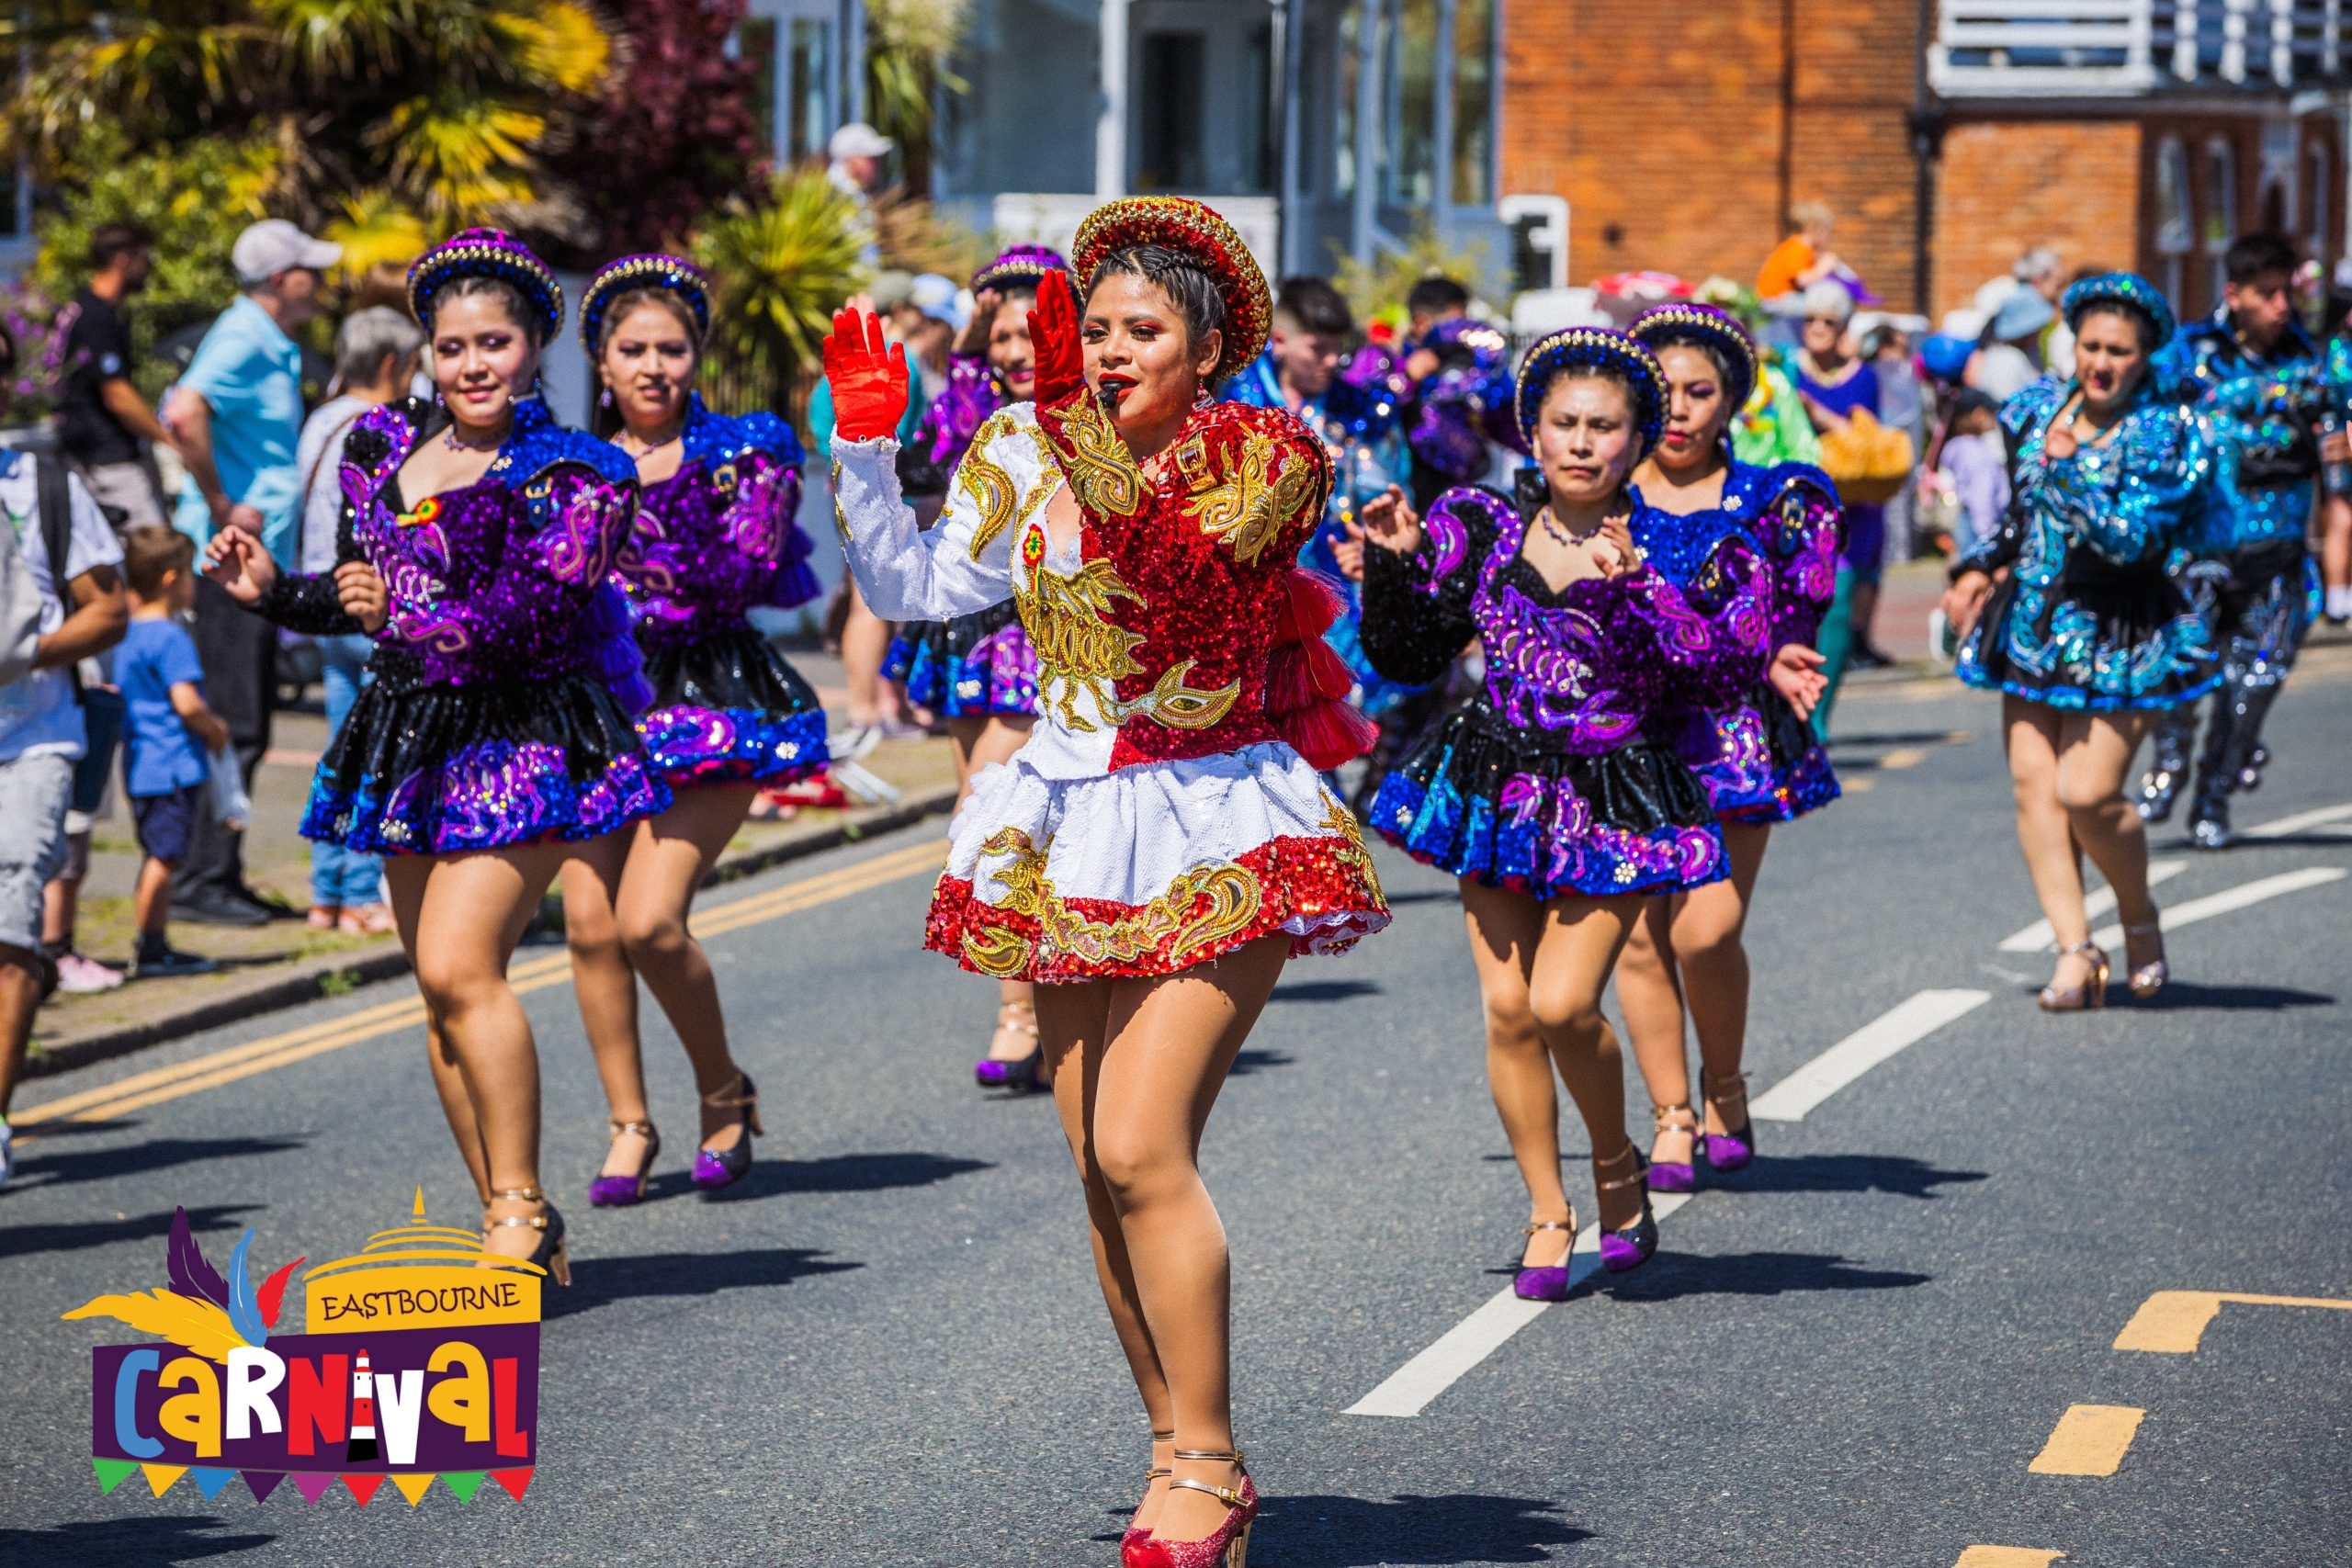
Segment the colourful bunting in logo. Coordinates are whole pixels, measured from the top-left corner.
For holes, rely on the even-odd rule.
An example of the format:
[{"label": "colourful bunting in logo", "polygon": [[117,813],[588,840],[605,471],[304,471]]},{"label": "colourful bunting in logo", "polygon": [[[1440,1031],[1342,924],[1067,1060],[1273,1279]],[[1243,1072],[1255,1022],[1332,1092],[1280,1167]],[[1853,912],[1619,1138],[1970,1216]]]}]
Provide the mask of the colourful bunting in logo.
[{"label": "colourful bunting in logo", "polygon": [[533,1473],[532,1467],[492,1472],[490,1475],[517,1501],[521,1501]]},{"label": "colourful bunting in logo", "polygon": [[126,1478],[139,1469],[136,1461],[94,1457],[92,1462],[103,1494],[109,1494]]},{"label": "colourful bunting in logo", "polygon": [[298,1472],[292,1477],[297,1489],[308,1505],[315,1505],[322,1495],[332,1487],[337,1478],[334,1472]]},{"label": "colourful bunting in logo", "polygon": [[206,1467],[199,1467],[189,1472],[207,1501],[213,1500],[235,1475],[232,1470]]},{"label": "colourful bunting in logo", "polygon": [[341,1478],[360,1506],[365,1507],[379,1489],[385,1477],[381,1472],[345,1472]]},{"label": "colourful bunting in logo", "polygon": [[242,1472],[244,1481],[257,1504],[265,1501],[285,1478],[284,1472],[259,1472],[248,1471]]},{"label": "colourful bunting in logo", "polygon": [[151,1488],[153,1495],[159,1498],[187,1471],[186,1466],[144,1464],[141,1467]]},{"label": "colourful bunting in logo", "polygon": [[413,1508],[417,1506],[435,1478],[433,1472],[394,1473],[390,1478],[396,1488]]},{"label": "colourful bunting in logo", "polygon": [[441,1478],[446,1486],[462,1503],[469,1503],[477,1491],[486,1478],[485,1472],[445,1472]]}]

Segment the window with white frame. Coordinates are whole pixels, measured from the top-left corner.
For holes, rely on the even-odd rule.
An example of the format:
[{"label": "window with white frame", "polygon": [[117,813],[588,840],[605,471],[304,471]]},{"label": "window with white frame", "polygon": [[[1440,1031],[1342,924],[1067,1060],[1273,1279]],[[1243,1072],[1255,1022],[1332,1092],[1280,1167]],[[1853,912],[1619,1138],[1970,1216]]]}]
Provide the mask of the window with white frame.
[{"label": "window with white frame", "polygon": [[2160,259],[2160,285],[2177,312],[2184,310],[2185,260],[2195,243],[2187,150],[2177,137],[2167,137],[2158,146],[2154,180],[2156,224],[2153,246]]}]

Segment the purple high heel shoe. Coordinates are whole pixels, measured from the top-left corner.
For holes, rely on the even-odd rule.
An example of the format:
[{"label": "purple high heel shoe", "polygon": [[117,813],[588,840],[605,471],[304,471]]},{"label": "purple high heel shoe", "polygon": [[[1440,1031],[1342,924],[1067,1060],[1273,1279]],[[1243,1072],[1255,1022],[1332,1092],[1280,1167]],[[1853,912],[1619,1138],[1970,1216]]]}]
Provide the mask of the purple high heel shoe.
[{"label": "purple high heel shoe", "polygon": [[1017,1037],[1024,1035],[1031,1041],[1031,1050],[1023,1057],[1012,1060],[988,1055],[974,1065],[975,1078],[979,1087],[1009,1089],[1018,1093],[1033,1091],[1042,1087],[1043,1052],[1033,1002],[1009,999],[1001,1005],[991,1047],[1008,1032]]},{"label": "purple high heel shoe", "polygon": [[649,1122],[608,1122],[613,1142],[625,1134],[638,1134],[649,1142],[639,1170],[632,1175],[598,1175],[589,1186],[589,1201],[593,1207],[630,1206],[643,1201],[650,1174],[662,1145],[657,1129]]},{"label": "purple high heel shoe", "polygon": [[[1654,1159],[1648,1164],[1646,1179],[1649,1191],[1665,1193],[1691,1193],[1696,1188],[1694,1161],[1689,1160],[1679,1162]],[[1654,1123],[1657,1134],[1682,1133],[1691,1135],[1695,1150],[1702,1126],[1694,1107],[1687,1102],[1679,1105],[1653,1105]],[[1671,1114],[1689,1119],[1685,1123],[1670,1124],[1667,1119]]]},{"label": "purple high heel shoe", "polygon": [[1523,1228],[1522,1236],[1532,1236],[1542,1231],[1560,1230],[1568,1233],[1569,1244],[1558,1266],[1540,1267],[1520,1266],[1515,1273],[1513,1292],[1519,1299],[1555,1303],[1566,1301],[1570,1281],[1568,1264],[1573,1252],[1576,1218],[1572,1209],[1567,1220],[1534,1222]]},{"label": "purple high heel shoe", "polygon": [[1722,1121],[1730,1125],[1729,1107],[1736,1105],[1741,1112],[1737,1130],[1724,1134],[1703,1134],[1700,1141],[1700,1150],[1711,1168],[1719,1173],[1736,1172],[1753,1160],[1757,1145],[1752,1122],[1747,1108],[1746,1073],[1732,1075],[1727,1092],[1719,1092],[1716,1085],[1723,1080],[1712,1080],[1702,1072],[1702,1090]]},{"label": "purple high heel shoe", "polygon": [[1612,1274],[1629,1271],[1645,1262],[1656,1251],[1658,1236],[1649,1200],[1648,1162],[1629,1141],[1623,1154],[1608,1163],[1614,1164],[1630,1155],[1636,1164],[1633,1174],[1611,1180],[1599,1180],[1600,1162],[1596,1161],[1596,1189],[1600,1193],[1633,1186],[1640,1192],[1642,1206],[1640,1216],[1634,1225],[1623,1230],[1601,1229],[1598,1238],[1602,1268]]},{"label": "purple high heel shoe", "polygon": [[703,1096],[703,1103],[715,1109],[738,1110],[741,1113],[741,1131],[735,1144],[722,1151],[699,1146],[691,1174],[692,1185],[704,1191],[718,1191],[747,1176],[753,1162],[752,1135],[765,1135],[758,1115],[755,1088],[748,1075],[738,1070],[738,1081],[732,1091],[718,1091]]}]

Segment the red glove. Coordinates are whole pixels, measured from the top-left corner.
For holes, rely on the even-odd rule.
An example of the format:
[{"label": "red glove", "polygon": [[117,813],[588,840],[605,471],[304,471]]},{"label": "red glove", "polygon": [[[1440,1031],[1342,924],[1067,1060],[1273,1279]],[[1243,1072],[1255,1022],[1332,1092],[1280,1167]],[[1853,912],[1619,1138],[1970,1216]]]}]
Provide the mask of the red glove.
[{"label": "red glove", "polygon": [[1028,316],[1035,367],[1035,400],[1041,406],[1051,405],[1083,389],[1083,355],[1079,335],[1076,304],[1066,273],[1057,270],[1048,272],[1040,282],[1035,305]]},{"label": "red glove", "polygon": [[877,317],[845,309],[834,317],[834,331],[822,343],[822,358],[834,405],[837,434],[847,440],[863,441],[895,434],[909,405],[910,382],[903,344],[887,344]]}]

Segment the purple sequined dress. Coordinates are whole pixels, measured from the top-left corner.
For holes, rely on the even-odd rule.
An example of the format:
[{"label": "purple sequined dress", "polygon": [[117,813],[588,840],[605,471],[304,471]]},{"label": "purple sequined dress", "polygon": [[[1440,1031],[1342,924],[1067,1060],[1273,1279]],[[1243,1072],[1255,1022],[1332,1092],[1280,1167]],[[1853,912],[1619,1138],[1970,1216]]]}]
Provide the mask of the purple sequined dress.
[{"label": "purple sequined dress", "polygon": [[803,454],[797,439],[783,422],[765,412],[737,418],[711,413],[695,395],[691,400],[678,471],[644,488],[630,536],[616,556],[615,570],[637,611],[636,633],[654,697],[638,725],[658,770],[672,785],[789,782],[820,768],[828,760],[823,710],[811,688],[749,623],[752,606],[793,607],[821,591],[808,563],[811,542],[796,523]]},{"label": "purple sequined dress", "polygon": [[[481,480],[406,507],[394,479],[430,410],[419,401],[371,410],[354,424],[340,473],[346,500],[339,558],[368,560],[384,579],[390,608],[369,663],[374,675],[317,769],[301,834],[377,854],[447,854],[603,835],[671,804],[628,716],[647,696],[625,599],[606,579],[635,508],[635,476],[627,459],[605,443],[555,425],[539,400],[519,401],[510,434]],[[278,577],[259,609],[277,624],[315,636],[359,630],[341,610],[332,574]]]},{"label": "purple sequined dress", "polygon": [[[1036,712],[1037,658],[1010,599],[998,606],[947,621],[902,626],[887,656],[883,673],[904,685],[910,700],[942,716],[1030,716]],[[899,457],[901,493],[909,499],[945,495],[953,484],[967,485],[989,505],[993,476],[964,468],[964,459],[983,423],[1010,401],[983,357],[956,355],[951,359],[946,386],[925,412],[914,441]]]},{"label": "purple sequined dress", "polygon": [[[1725,538],[1743,540],[1762,555],[1771,577],[1768,659],[1788,644],[1814,647],[1820,621],[1835,592],[1839,508],[1833,483],[1818,468],[1798,462],[1759,467],[1734,461],[1725,473],[1722,501],[1716,508],[1683,514],[1668,513],[1638,502],[1630,525],[1634,538],[1654,566],[1685,586],[1706,570]],[[1735,702],[1718,708],[1682,707],[1663,717],[1657,733],[1673,739],[1697,772],[1718,815],[1725,820],[1765,824],[1791,820],[1839,797],[1840,786],[1819,739],[1768,682],[1760,681]]]},{"label": "purple sequined dress", "polygon": [[1374,662],[1393,680],[1430,681],[1476,637],[1483,647],[1485,682],[1470,704],[1441,721],[1385,778],[1369,814],[1373,828],[1419,861],[1532,897],[1668,891],[1719,879],[1727,870],[1717,818],[1699,778],[1652,728],[1674,705],[1724,705],[1753,686],[1763,667],[1770,595],[1767,567],[1751,547],[1735,542],[1686,590],[1646,563],[1620,578],[1578,580],[1555,593],[1520,553],[1528,520],[1493,491],[1465,486],[1444,492],[1431,511],[1418,556],[1367,549],[1363,641]]}]

